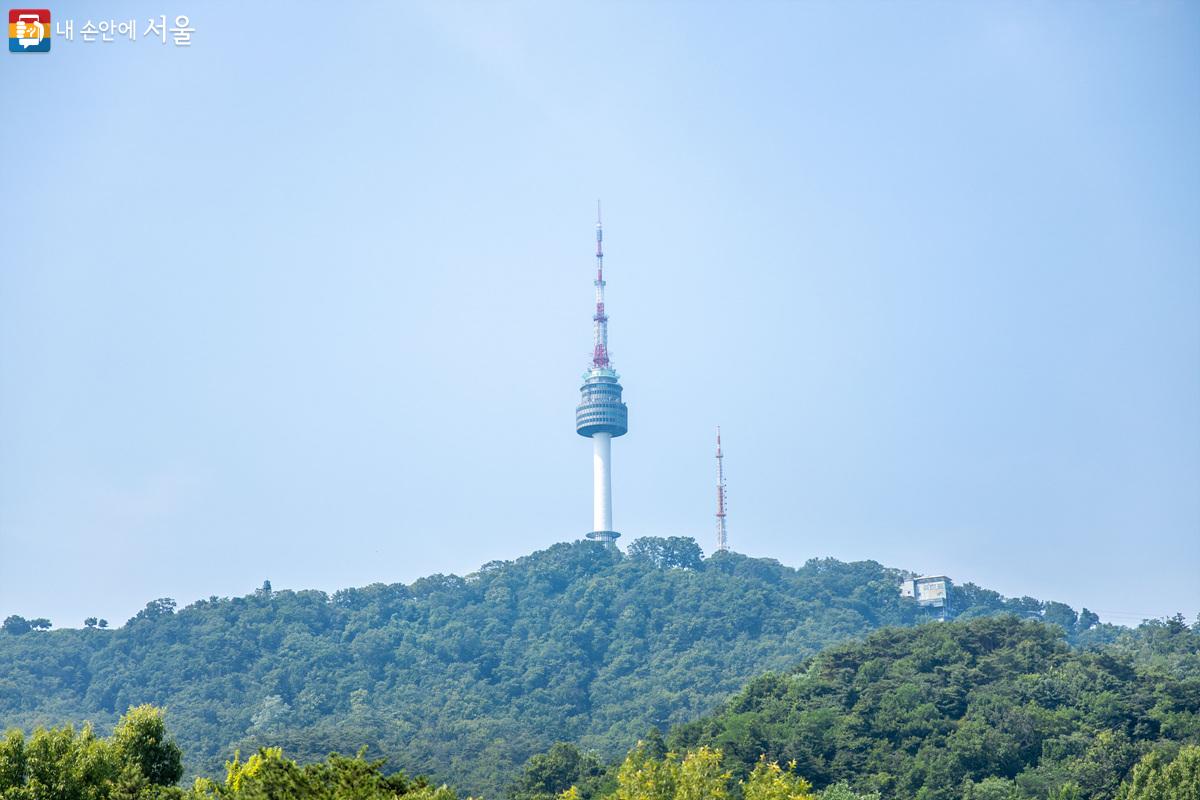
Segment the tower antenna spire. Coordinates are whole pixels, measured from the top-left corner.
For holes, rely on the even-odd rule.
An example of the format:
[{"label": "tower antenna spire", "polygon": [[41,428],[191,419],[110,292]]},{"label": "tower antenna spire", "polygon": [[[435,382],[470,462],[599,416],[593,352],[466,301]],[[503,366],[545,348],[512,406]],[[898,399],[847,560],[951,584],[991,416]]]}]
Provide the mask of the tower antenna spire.
[{"label": "tower antenna spire", "polygon": [[726,485],[723,470],[723,454],[721,444],[720,426],[717,425],[717,447],[716,451],[717,471],[717,498],[716,527],[717,551],[728,551],[728,545],[726,521]]},{"label": "tower antenna spire", "polygon": [[597,203],[596,243],[596,278],[594,282],[596,290],[596,308],[594,316],[594,342],[592,367],[596,369],[603,369],[610,368],[610,361],[608,352],[607,317],[605,307],[604,291],[606,283],[603,274],[603,251],[602,247],[603,237],[600,202],[598,198]]}]

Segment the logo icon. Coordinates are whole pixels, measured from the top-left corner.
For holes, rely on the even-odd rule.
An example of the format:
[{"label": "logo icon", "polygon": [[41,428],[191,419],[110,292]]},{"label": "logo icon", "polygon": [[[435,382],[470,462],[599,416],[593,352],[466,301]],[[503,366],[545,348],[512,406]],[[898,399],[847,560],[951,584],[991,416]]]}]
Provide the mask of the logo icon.
[{"label": "logo icon", "polygon": [[49,52],[51,44],[51,18],[49,9],[10,9],[9,14],[9,48],[11,52]]}]

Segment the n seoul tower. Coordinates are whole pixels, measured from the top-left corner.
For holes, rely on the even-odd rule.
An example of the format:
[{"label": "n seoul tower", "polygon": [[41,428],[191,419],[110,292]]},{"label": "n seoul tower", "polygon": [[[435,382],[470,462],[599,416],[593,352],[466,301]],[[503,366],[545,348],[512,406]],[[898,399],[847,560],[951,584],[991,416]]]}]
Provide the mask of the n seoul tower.
[{"label": "n seoul tower", "polygon": [[576,409],[576,430],[579,435],[591,438],[593,443],[594,498],[593,529],[586,537],[613,547],[620,534],[612,529],[611,456],[611,439],[627,433],[627,407],[622,401],[622,391],[618,374],[612,367],[608,354],[607,319],[604,298],[605,282],[603,272],[602,228],[598,201],[596,231],[596,308],[594,316],[594,343],[592,360],[589,370],[584,373],[580,402]]}]

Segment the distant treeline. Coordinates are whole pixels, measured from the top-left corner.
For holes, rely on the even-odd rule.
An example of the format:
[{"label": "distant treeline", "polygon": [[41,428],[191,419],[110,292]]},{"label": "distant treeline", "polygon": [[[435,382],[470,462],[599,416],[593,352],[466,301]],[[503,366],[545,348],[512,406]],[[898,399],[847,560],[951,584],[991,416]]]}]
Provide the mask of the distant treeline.
[{"label": "distant treeline", "polygon": [[[789,671],[759,677],[714,715],[673,729],[666,738],[652,730],[619,761],[608,763],[574,745],[561,743],[530,759],[504,795],[514,800],[1200,800],[1200,624],[1190,628],[1178,619],[1151,623],[1096,651],[1068,649],[1058,628],[1009,616],[876,632],[861,642],[832,647]],[[160,709],[141,705],[120,719],[110,739],[99,739],[89,727],[9,732],[0,744],[0,800],[458,800],[454,789],[383,770],[383,761],[336,755],[301,765],[273,746],[227,762],[223,781],[200,777],[187,790],[177,785],[183,772],[181,751],[168,736]]]},{"label": "distant treeline", "polygon": [[[561,544],[512,562],[492,562],[468,577],[434,575],[407,585],[377,585],[337,592],[259,590],[245,598],[211,598],[178,610],[172,599],[155,600],[120,628],[105,628],[94,617],[81,629],[36,630],[49,621],[9,617],[0,636],[0,721],[25,729],[87,719],[108,727],[127,708],[147,703],[167,708],[190,775],[219,775],[230,753],[277,745],[302,762],[317,761],[330,752],[366,746],[366,758],[384,758],[468,791],[496,797],[530,757],[566,740],[605,760],[618,758],[651,727],[667,730],[710,713],[757,674],[784,671],[823,648],[887,626],[912,626],[925,618],[913,601],[897,593],[903,573],[872,562],[810,561],[798,569],[729,552],[705,558],[691,538],[644,538],[622,554],[590,542]],[[954,587],[950,601],[960,620],[1008,612],[1053,623],[1078,647],[1111,641],[1122,631],[1061,603],[1011,598],[969,584]]]}]

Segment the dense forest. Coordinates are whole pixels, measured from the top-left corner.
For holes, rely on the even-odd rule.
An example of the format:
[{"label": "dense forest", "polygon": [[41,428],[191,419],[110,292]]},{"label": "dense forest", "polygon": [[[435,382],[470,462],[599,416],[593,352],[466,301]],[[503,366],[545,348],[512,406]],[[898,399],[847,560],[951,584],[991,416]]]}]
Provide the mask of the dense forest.
[{"label": "dense forest", "polygon": [[[1065,645],[1061,628],[1008,616],[877,632],[860,642],[833,647],[787,672],[759,677],[712,717],[676,727],[667,738],[653,731],[633,746],[623,760],[604,765],[597,756],[563,742],[532,758],[505,793],[510,800],[1012,800],[1200,800],[1200,624],[1191,629],[1178,619],[1148,624],[1102,648],[1073,650]],[[385,770],[383,761],[335,754],[302,765],[275,746],[227,760],[224,779],[197,778],[189,789],[180,785],[183,754],[168,734],[161,709],[143,706],[128,710],[107,740],[97,737],[91,727],[9,732],[0,743],[0,800],[456,800],[460,795],[447,786]]]},{"label": "dense forest", "polygon": [[[896,591],[903,573],[869,562],[810,561],[799,569],[727,552],[706,559],[690,538],[635,540],[625,555],[591,542],[561,544],[516,561],[492,563],[465,577],[436,575],[405,585],[378,585],[336,592],[260,590],[244,598],[211,598],[178,610],[170,599],[156,600],[119,628],[104,629],[92,619],[84,629],[43,630],[49,621],[9,618],[0,637],[0,721],[23,729],[86,720],[108,727],[129,707],[149,703],[167,708],[190,775],[219,775],[230,753],[277,745],[302,763],[366,745],[366,758],[379,758],[495,798],[531,756],[565,740],[605,761],[619,757],[653,726],[665,730],[713,711],[748,680],[763,672],[785,670],[825,647],[885,627],[921,622],[920,609]],[[961,620],[1005,612],[1054,622],[1080,647],[1113,639],[1117,630],[1062,604],[1010,598],[968,584],[954,589],[951,601]],[[811,778],[822,782],[851,773],[807,751],[795,750],[818,769]],[[717,729],[700,727],[693,738],[726,746]],[[794,756],[781,744],[781,764]],[[735,748],[725,759],[745,756]]]},{"label": "dense forest", "polygon": [[673,750],[684,751],[706,745],[724,751],[724,764],[735,775],[748,775],[762,758],[795,765],[795,770],[819,787],[842,781],[856,789],[896,800],[1041,800],[1048,797],[1113,798],[1138,759],[1173,757],[1184,744],[1200,745],[1200,624],[1191,629],[1181,618],[1146,624],[1099,649],[1070,649],[1057,628],[1008,616],[966,622],[879,631],[862,641],[832,647],[788,671],[759,676],[715,715],[676,727],[667,741]]},{"label": "dense forest", "polygon": [[[197,778],[189,790],[177,785],[183,770],[180,750],[167,733],[162,710],[147,705],[131,709],[118,723],[111,738],[99,738],[91,728],[38,729],[29,737],[15,729],[0,741],[0,800],[457,800],[459,794],[445,785],[435,787],[423,778],[410,779],[402,772],[384,774],[382,761],[332,754],[327,759],[302,765],[284,755],[280,748],[262,748],[243,761],[238,753],[227,763],[224,780]],[[745,781],[735,781],[721,766],[721,753],[704,747],[680,757],[669,755],[657,756],[639,743],[616,772],[610,800],[818,800],[807,781],[774,763],[760,762]],[[820,800],[866,800],[839,785],[821,793]],[[578,800],[580,793],[570,786],[556,798]]]}]

